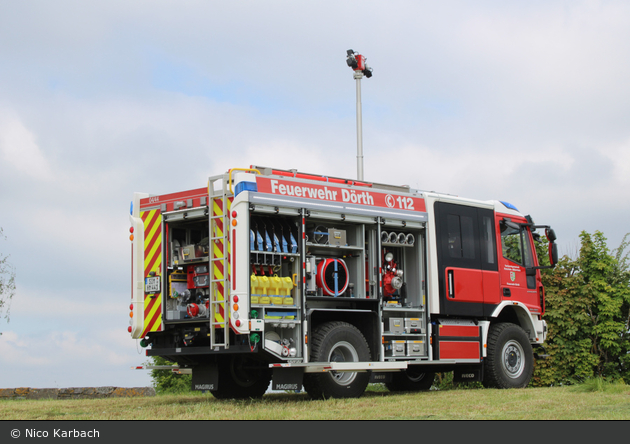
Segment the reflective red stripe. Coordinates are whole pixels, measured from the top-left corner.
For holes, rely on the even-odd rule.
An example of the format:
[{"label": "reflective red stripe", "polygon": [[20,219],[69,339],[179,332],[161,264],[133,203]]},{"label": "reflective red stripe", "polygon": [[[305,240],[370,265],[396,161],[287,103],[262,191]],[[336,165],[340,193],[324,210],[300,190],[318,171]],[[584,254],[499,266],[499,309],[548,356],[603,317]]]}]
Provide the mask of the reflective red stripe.
[{"label": "reflective red stripe", "polygon": [[[236,231],[235,228],[232,232],[232,240],[231,238],[232,246],[232,255],[230,259],[229,257],[228,263],[236,263]],[[231,271],[233,283],[233,290],[236,290],[236,267],[232,267]]]}]

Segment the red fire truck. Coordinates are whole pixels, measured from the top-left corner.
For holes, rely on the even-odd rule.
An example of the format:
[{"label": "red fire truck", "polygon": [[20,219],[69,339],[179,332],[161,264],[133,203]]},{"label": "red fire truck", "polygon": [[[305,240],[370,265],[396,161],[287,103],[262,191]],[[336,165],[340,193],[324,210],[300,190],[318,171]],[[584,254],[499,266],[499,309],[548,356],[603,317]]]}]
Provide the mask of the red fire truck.
[{"label": "red fire truck", "polygon": [[192,373],[193,390],[209,390],[218,398],[261,397],[271,387],[277,390],[305,390],[313,397],[361,397],[369,382],[383,382],[392,391],[430,389],[436,372],[454,371],[455,381],[481,381],[485,386],[503,388],[526,387],[531,379],[535,355],[545,341],[544,293],[534,241],[540,241],[539,229],[543,229],[549,243],[551,267],[558,260],[554,232],[549,226],[537,225],[508,202],[475,200],[395,186],[255,166],[234,169],[209,179],[207,187],[163,195],[135,193],[131,204],[132,280],[130,335],[141,342],[148,356],[161,356],[176,364],[177,372]]}]

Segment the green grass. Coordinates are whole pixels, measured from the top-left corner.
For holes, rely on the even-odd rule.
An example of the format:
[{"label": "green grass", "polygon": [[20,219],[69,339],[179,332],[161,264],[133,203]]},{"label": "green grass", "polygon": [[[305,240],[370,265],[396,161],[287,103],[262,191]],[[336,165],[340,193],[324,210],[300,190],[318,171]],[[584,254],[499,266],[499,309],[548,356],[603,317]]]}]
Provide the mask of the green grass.
[{"label": "green grass", "polygon": [[630,420],[630,385],[614,384],[599,381],[577,386],[504,390],[485,389],[441,390],[417,393],[391,393],[376,386],[367,391],[362,398],[345,400],[311,400],[305,393],[268,393],[260,400],[238,401],[220,401],[207,394],[198,393],[138,398],[119,398],[84,400],[0,400],[0,420],[185,420],[200,419],[223,420],[418,420]]}]

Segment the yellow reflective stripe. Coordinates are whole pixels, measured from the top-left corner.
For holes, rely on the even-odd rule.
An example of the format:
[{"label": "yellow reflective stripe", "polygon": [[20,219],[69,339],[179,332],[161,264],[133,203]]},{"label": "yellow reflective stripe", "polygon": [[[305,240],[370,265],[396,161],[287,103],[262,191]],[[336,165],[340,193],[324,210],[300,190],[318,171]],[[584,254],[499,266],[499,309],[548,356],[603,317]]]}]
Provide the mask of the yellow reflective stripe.
[{"label": "yellow reflective stripe", "polygon": [[[145,276],[153,271],[160,275],[162,250],[161,248],[162,240],[162,232],[161,228],[162,220],[162,216],[160,211],[156,209],[143,212],[141,212],[141,217],[144,221],[144,270]],[[143,315],[143,330],[144,334],[150,331],[160,331],[162,328],[161,311],[161,299],[159,295],[145,295]]]},{"label": "yellow reflective stripe", "polygon": [[145,263],[145,270],[152,260],[154,255],[158,254],[158,257],[150,271],[158,271],[161,264],[161,250],[161,242],[156,242],[153,247],[151,251],[147,253],[145,252],[146,256]]},{"label": "yellow reflective stripe", "polygon": [[[159,300],[155,302],[151,309],[148,313],[146,311],[150,303],[153,298],[147,297],[145,300],[145,309],[144,328],[145,331],[149,326],[149,325],[155,317],[157,311],[161,309],[161,305]],[[152,327],[149,331],[159,331],[161,326],[161,317],[158,317]]]},{"label": "yellow reflective stripe", "polygon": [[[150,211],[145,211],[141,212],[141,218],[143,218],[144,228],[145,233],[148,229],[152,218],[156,210],[148,210]],[[144,214],[148,212],[148,216],[145,218],[144,219]]]},{"label": "yellow reflective stripe", "polygon": [[[224,255],[224,245],[221,239],[217,239],[213,244],[212,249],[212,256],[215,261],[212,268],[213,278],[217,280],[222,280],[230,273],[226,269],[229,264]],[[214,295],[216,296],[216,300],[219,304],[213,305],[214,319],[214,323],[223,323],[225,320],[224,316],[225,310],[225,297],[223,293],[229,292],[229,281],[225,279],[222,292],[218,282],[213,284]],[[223,217],[214,221],[212,228],[213,232],[212,236],[220,238],[225,235],[224,233],[229,232],[229,218]],[[223,214],[221,199],[213,199],[213,203],[212,208],[213,212],[213,216],[228,216]],[[227,205],[228,214],[231,207],[232,200],[228,198]],[[228,240],[227,245],[229,251],[231,243]]]},{"label": "yellow reflective stripe", "polygon": [[215,243],[213,246],[213,250],[214,258],[221,259],[222,261],[223,257],[223,245],[222,247],[221,243]]},{"label": "yellow reflective stripe", "polygon": [[158,237],[162,233],[157,231],[161,228],[161,220],[162,218],[160,214],[155,221],[152,227],[150,228],[149,233],[146,233],[146,227],[145,230],[145,248],[149,245],[152,239],[157,235]]},{"label": "yellow reflective stripe", "polygon": [[[159,271],[161,266],[161,230],[162,216],[157,209],[149,211],[149,215],[145,221],[145,240],[144,244],[145,250],[145,272],[152,261],[155,260],[154,264],[149,271]],[[156,212],[159,213],[150,227],[149,224]],[[150,246],[150,250],[146,250],[149,248]]]},{"label": "yellow reflective stripe", "polygon": [[[213,199],[213,212],[215,216],[223,214],[222,213],[222,206],[218,203],[217,199]],[[220,203],[220,200],[219,201]]]}]

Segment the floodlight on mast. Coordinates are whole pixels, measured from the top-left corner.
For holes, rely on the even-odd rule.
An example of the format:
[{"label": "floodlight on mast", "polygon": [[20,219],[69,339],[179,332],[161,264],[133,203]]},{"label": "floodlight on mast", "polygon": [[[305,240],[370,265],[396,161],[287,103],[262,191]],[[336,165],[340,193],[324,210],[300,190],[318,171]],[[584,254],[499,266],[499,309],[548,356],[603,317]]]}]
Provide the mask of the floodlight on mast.
[{"label": "floodlight on mast", "polygon": [[357,127],[357,180],[363,180],[363,163],[362,128],[361,95],[361,80],[364,76],[368,78],[372,77],[372,69],[366,63],[366,58],[362,55],[350,49],[347,52],[347,65],[353,69],[353,77],[356,81],[356,91]]}]

